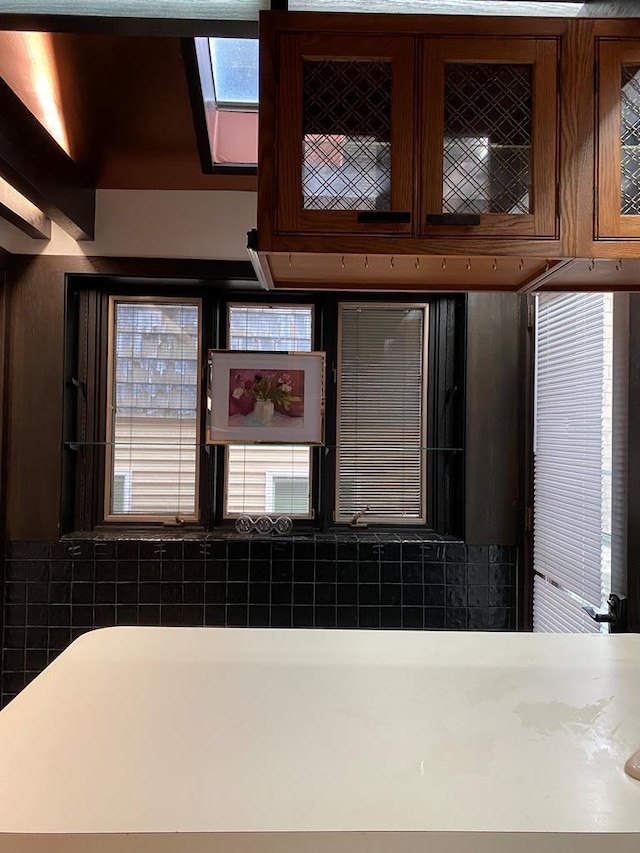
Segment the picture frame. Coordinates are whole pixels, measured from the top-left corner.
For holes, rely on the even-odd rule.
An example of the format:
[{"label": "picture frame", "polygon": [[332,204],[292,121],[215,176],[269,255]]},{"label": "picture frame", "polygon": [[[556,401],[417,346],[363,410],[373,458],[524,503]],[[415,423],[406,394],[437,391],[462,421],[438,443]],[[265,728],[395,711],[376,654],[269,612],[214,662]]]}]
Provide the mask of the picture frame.
[{"label": "picture frame", "polygon": [[254,443],[324,445],[324,425],[326,356],[324,352],[281,352],[218,350],[208,350],[208,363],[206,429],[206,444],[250,444]]}]

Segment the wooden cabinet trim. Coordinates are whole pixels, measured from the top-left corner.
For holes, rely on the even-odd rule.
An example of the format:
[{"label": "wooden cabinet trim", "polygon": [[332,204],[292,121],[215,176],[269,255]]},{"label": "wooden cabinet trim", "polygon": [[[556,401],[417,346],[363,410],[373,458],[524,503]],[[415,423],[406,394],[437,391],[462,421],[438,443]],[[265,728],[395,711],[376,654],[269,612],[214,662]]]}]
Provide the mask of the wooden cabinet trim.
[{"label": "wooden cabinet trim", "polygon": [[279,74],[280,83],[276,110],[279,117],[277,153],[277,232],[321,232],[371,235],[391,233],[413,234],[413,215],[409,224],[358,224],[356,211],[319,211],[303,209],[301,188],[303,121],[302,88],[303,63],[306,57],[364,61],[376,59],[389,60],[392,64],[391,121],[391,211],[413,211],[414,196],[413,185],[415,122],[413,93],[415,86],[414,39],[406,36],[390,36],[382,42],[371,36],[354,36],[332,35],[328,46],[326,36],[285,33],[279,40],[280,67]]},{"label": "wooden cabinet trim", "polygon": [[621,188],[621,117],[620,96],[621,70],[624,65],[630,63],[640,64],[640,41],[626,42],[599,40],[597,48],[598,76],[597,109],[597,162],[596,183],[598,190],[598,202],[596,214],[596,238],[631,239],[640,239],[640,216],[623,215],[620,210]]},{"label": "wooden cabinet trim", "polygon": [[563,35],[572,21],[559,17],[553,18],[443,15],[419,15],[364,13],[350,14],[335,12],[295,12],[263,11],[260,15],[261,38],[266,25],[280,32],[353,34],[353,18],[357,18],[358,32],[377,35],[452,36],[538,37]]},{"label": "wooden cabinet trim", "polygon": [[559,178],[558,171],[559,157],[558,153],[559,141],[559,92],[558,42],[554,40],[537,40],[535,44],[536,58],[533,68],[532,162],[532,194],[535,235],[540,236],[557,237],[559,229],[557,189]]},{"label": "wooden cabinet trim", "polygon": [[[421,152],[434,152],[422,158],[422,197],[419,232],[424,237],[454,237],[472,239],[490,236],[502,237],[557,238],[559,230],[557,208],[559,111],[558,98],[558,41],[554,39],[499,39],[492,41],[473,39],[430,39],[422,39],[422,78],[420,84],[423,88],[428,84],[431,95],[423,100]],[[441,212],[443,175],[442,142],[444,135],[444,69],[446,63],[469,63],[526,64],[532,66],[533,109],[532,114],[532,134],[531,193],[533,214],[482,214],[480,225],[466,228],[426,226],[427,214]]]}]

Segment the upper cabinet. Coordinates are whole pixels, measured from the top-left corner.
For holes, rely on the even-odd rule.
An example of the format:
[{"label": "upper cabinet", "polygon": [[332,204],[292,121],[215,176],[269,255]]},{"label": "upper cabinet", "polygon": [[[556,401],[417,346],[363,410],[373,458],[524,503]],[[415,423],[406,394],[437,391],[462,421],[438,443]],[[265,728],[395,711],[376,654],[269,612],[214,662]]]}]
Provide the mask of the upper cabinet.
[{"label": "upper cabinet", "polygon": [[558,101],[557,97],[558,47],[557,39],[529,38],[450,38],[422,39],[423,70],[419,93],[423,130],[420,157],[422,200],[420,234],[426,236],[554,238],[558,236],[557,185]]},{"label": "upper cabinet", "polygon": [[608,40],[598,39],[596,44],[597,62],[597,112],[596,231],[596,238],[622,240],[640,240],[640,40]]},{"label": "upper cabinet", "polygon": [[265,286],[376,289],[516,290],[640,288],[640,19],[452,17],[307,13],[264,13],[261,18],[261,71],[258,217],[254,261]]},{"label": "upper cabinet", "polygon": [[415,112],[414,108],[414,39],[400,36],[381,39],[369,36],[330,34],[285,34],[279,42],[279,84],[277,100],[277,197],[276,228],[279,233],[317,232],[347,235],[412,234],[413,226]]},{"label": "upper cabinet", "polygon": [[561,257],[558,200],[559,95],[558,86],[560,43],[566,23],[561,20],[352,15],[297,13],[264,13],[261,17],[261,71],[258,223],[257,248],[261,251],[310,251],[347,253],[525,255],[547,258]]}]

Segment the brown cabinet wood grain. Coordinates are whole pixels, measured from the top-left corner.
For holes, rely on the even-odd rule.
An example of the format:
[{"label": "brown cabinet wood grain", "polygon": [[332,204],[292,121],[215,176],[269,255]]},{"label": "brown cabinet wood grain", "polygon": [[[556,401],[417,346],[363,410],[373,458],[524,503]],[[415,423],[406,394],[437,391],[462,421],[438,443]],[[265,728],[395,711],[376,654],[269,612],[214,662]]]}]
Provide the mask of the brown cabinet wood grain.
[{"label": "brown cabinet wood grain", "polygon": [[[576,289],[640,289],[636,268],[640,262],[640,20],[347,15],[300,13],[266,13],[261,20],[261,95],[257,255],[266,286],[356,288],[497,290]],[[362,64],[383,62],[391,68],[391,91],[386,100],[391,130],[380,129],[375,107],[354,125],[321,118],[305,101],[307,93],[336,91],[335,103],[342,100],[330,67],[347,63],[360,72]],[[323,205],[322,192],[308,178],[305,156],[344,182],[349,197],[350,168],[370,187],[360,199]],[[329,63],[324,83],[305,89],[305,66]],[[351,89],[356,113],[366,85],[355,81]],[[357,142],[370,156],[355,169]],[[391,175],[375,182],[387,166]]]},{"label": "brown cabinet wood grain", "polygon": [[597,197],[596,220],[596,237],[607,239],[640,240],[640,39],[634,40],[598,40],[596,57],[598,65],[597,110],[597,147],[596,176]]},{"label": "brown cabinet wood grain", "polygon": [[329,34],[285,34],[280,40],[279,85],[276,110],[278,125],[276,151],[278,181],[276,226],[278,233],[326,233],[349,234],[412,233],[414,136],[414,41],[411,37],[390,35],[383,40],[372,36]]},{"label": "brown cabinet wood grain", "polygon": [[[261,64],[258,229],[258,251],[326,252],[435,255],[459,254],[548,258],[561,257],[557,198],[558,176],[558,66],[561,38],[567,23],[561,20],[355,15],[274,12],[261,16]],[[456,225],[460,215],[473,218],[474,225]]]},{"label": "brown cabinet wood grain", "polygon": [[[418,100],[422,108],[422,140],[420,160],[422,183],[421,235],[434,237],[457,236],[461,242],[479,237],[558,238],[557,194],[558,174],[558,40],[553,38],[425,38],[422,43],[423,72]],[[456,226],[455,215],[477,215],[477,224]]]}]

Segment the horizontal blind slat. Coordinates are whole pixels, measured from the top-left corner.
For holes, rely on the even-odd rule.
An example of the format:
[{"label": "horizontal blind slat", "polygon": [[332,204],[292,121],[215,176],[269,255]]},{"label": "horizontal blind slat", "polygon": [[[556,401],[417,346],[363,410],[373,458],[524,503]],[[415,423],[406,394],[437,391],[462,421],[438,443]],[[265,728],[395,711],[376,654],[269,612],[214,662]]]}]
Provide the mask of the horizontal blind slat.
[{"label": "horizontal blind slat", "polygon": [[424,443],[424,344],[426,333],[426,309],[399,305],[372,305],[362,306],[342,303],[339,310],[340,346],[338,365],[339,389],[337,433],[337,518],[349,518],[369,505],[368,518],[382,520],[424,518],[424,452],[420,450]]},{"label": "horizontal blind slat", "polygon": [[[608,366],[605,360],[605,299],[602,294],[556,293],[539,295],[537,323],[534,490],[534,570],[585,601],[599,607],[602,597],[602,514],[604,470],[603,431]],[[540,576],[536,576],[534,598],[534,630],[593,631],[590,622],[570,596]]]}]

